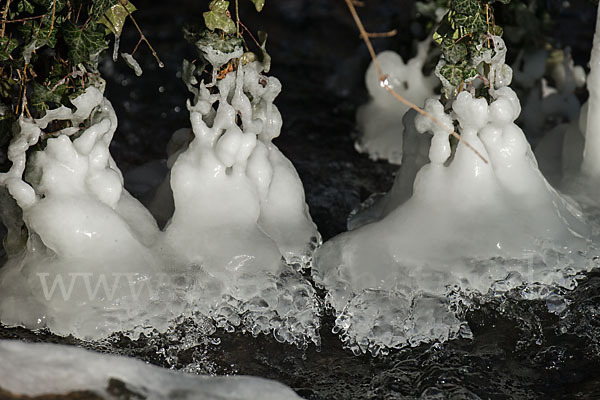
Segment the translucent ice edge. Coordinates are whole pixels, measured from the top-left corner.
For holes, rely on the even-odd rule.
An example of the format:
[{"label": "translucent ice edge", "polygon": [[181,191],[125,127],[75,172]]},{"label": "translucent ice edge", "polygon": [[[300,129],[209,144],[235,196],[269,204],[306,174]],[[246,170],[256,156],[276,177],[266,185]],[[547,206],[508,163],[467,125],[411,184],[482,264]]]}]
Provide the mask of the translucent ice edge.
[{"label": "translucent ice edge", "polygon": [[213,376],[193,376],[153,366],[131,358],[100,354],[70,346],[51,344],[35,344],[4,340],[0,344],[0,389],[21,396],[64,395],[79,391],[91,392],[107,400],[122,396],[157,399],[202,399],[206,400],[231,399],[271,399],[275,400],[300,399],[291,389],[280,383],[258,377],[238,376],[219,377]]},{"label": "translucent ice edge", "polygon": [[[578,254],[571,256],[587,263],[585,268],[577,267],[568,255],[548,249],[544,258],[521,260],[506,260],[499,258],[487,260],[463,260],[474,269],[483,269],[491,273],[477,286],[489,286],[486,292],[475,291],[465,278],[446,276],[431,276],[431,287],[438,283],[444,288],[443,292],[420,290],[409,283],[399,284],[393,289],[364,289],[359,292],[352,291],[347,283],[340,278],[333,286],[329,282],[325,300],[326,312],[333,312],[335,316],[334,334],[338,334],[345,347],[357,355],[368,353],[374,356],[389,354],[391,350],[417,346],[424,343],[443,342],[458,338],[473,338],[464,314],[473,309],[474,302],[483,303],[511,292],[514,298],[546,301],[549,312],[562,316],[568,306],[564,296],[565,291],[574,290],[585,273],[600,267],[600,257],[589,258]],[[527,280],[534,268],[537,280]],[[545,268],[546,263],[555,267]]]}]

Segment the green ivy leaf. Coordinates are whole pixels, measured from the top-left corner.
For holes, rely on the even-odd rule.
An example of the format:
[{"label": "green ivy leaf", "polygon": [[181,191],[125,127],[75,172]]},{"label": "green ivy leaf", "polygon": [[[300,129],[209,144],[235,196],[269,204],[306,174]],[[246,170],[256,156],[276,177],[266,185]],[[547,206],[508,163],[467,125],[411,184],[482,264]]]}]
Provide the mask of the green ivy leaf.
[{"label": "green ivy leaf", "polygon": [[498,25],[494,25],[492,28],[490,33],[496,36],[502,36],[503,34],[503,29],[502,27]]},{"label": "green ivy leaf", "polygon": [[255,7],[258,12],[262,11],[263,8],[265,3],[265,0],[251,0]]},{"label": "green ivy leaf", "polygon": [[[47,15],[42,20],[41,27],[39,22],[27,21],[19,27],[23,40],[29,44],[35,42],[35,49],[45,45],[51,48],[56,47],[58,27],[58,21],[54,21],[54,25],[52,22],[51,16]],[[26,48],[26,45],[22,46]]]},{"label": "green ivy leaf", "polygon": [[209,11],[203,13],[203,15],[206,27],[211,31],[219,29],[228,34],[234,34],[236,31],[236,25],[227,12],[229,5],[229,1],[223,0],[213,0],[209,5]]},{"label": "green ivy leaf", "polygon": [[120,2],[110,7],[98,21],[98,23],[107,26],[107,32],[111,32],[117,36],[120,36],[124,26],[126,20],[129,14],[137,10],[137,8],[130,1],[124,0],[127,6],[123,6]]},{"label": "green ivy leaf", "polygon": [[18,45],[18,41],[15,39],[10,39],[7,37],[1,37],[0,40],[0,61],[5,61],[9,59],[12,52],[16,49]]},{"label": "green ivy leaf", "polygon": [[23,0],[19,2],[17,6],[17,10],[20,12],[26,12],[31,14],[34,13],[34,6],[27,0]]},{"label": "green ivy leaf", "polygon": [[440,70],[440,74],[446,79],[448,80],[451,85],[456,87],[460,85],[463,81],[464,71],[464,66],[460,65],[452,64],[445,64]]},{"label": "green ivy leaf", "polygon": [[450,11],[445,14],[433,36],[434,41],[440,45],[445,37],[451,37],[455,29],[453,27],[454,22],[453,22]]},{"label": "green ivy leaf", "polygon": [[468,67],[464,69],[463,74],[463,80],[467,81],[474,78],[478,76],[479,74],[476,68],[472,67]]},{"label": "green ivy leaf", "polygon": [[204,29],[200,29],[196,26],[186,26],[184,29],[184,36],[187,41],[195,45],[202,55],[201,47],[211,47],[224,53],[230,53],[234,51],[236,47],[242,47],[243,43],[239,37],[235,36],[225,36],[224,39],[220,33],[208,31]]},{"label": "green ivy leaf", "polygon": [[92,21],[97,21],[112,7],[118,4],[120,4],[119,0],[95,0],[88,3],[91,3],[88,9],[88,14]]},{"label": "green ivy leaf", "polygon": [[455,64],[459,63],[467,58],[468,54],[467,46],[463,42],[456,43],[450,38],[445,38],[442,43],[441,48],[444,58],[451,64]]},{"label": "green ivy leaf", "polygon": [[481,5],[478,0],[453,0],[451,5],[452,9],[456,14],[460,14],[466,16],[473,16],[480,13],[481,9]]},{"label": "green ivy leaf", "polygon": [[91,57],[97,55],[108,47],[105,36],[102,32],[94,31],[89,25],[86,29],[82,30],[69,21],[62,25],[64,38],[69,48],[68,55],[71,62],[75,65],[89,61]]},{"label": "green ivy leaf", "polygon": [[67,0],[31,0],[33,3],[41,6],[45,8],[46,11],[50,11],[50,12],[54,11],[55,14],[58,13],[64,9],[66,5]]},{"label": "green ivy leaf", "polygon": [[43,113],[43,111],[48,109],[50,104],[54,105],[58,105],[62,103],[63,96],[66,91],[66,86],[62,85],[53,90],[33,80],[32,92],[29,99],[29,103],[34,109]]}]

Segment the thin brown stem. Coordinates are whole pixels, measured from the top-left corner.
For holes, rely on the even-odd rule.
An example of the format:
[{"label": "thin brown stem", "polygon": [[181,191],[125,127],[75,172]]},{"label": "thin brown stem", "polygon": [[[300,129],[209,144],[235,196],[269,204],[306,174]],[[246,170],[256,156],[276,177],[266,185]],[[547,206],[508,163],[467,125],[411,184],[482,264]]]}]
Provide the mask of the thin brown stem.
[{"label": "thin brown stem", "polygon": [[53,6],[52,11],[51,24],[49,32],[47,36],[49,38],[53,30],[54,26],[55,19],[56,5],[56,0],[53,0]]},{"label": "thin brown stem", "polygon": [[239,7],[238,0],[235,0],[235,4],[236,22],[236,28],[237,36],[240,37],[240,24],[239,11]]},{"label": "thin brown stem", "polygon": [[10,20],[4,20],[0,21],[3,25],[9,23],[25,22],[26,21],[40,19],[45,17],[46,15],[47,14],[43,14],[41,15],[29,17],[26,17],[18,19]]},{"label": "thin brown stem", "polygon": [[2,37],[3,38],[5,34],[6,22],[11,1],[12,0],[7,0],[7,2],[3,11],[2,16],[2,25],[0,29],[0,37]]},{"label": "thin brown stem", "polygon": [[127,6],[128,0],[119,0],[119,2],[124,8],[126,10],[129,17],[131,19],[135,26],[140,36],[140,39],[144,41],[149,48],[157,62],[160,68],[164,68],[164,64],[159,58],[157,53],[145,36],[142,31],[137,22],[130,12],[127,8]]},{"label": "thin brown stem", "polygon": [[133,56],[137,50],[139,46],[142,42],[143,41],[141,37],[140,38],[138,41],[131,54]]},{"label": "thin brown stem", "polygon": [[391,94],[394,98],[428,118],[434,123],[445,130],[450,134],[456,138],[471,150],[487,164],[488,162],[486,158],[469,143],[453,130],[444,125],[436,118],[416,105],[394,91],[387,83],[387,76],[383,73],[368,34],[363,25],[357,12],[352,0],[345,0],[347,5],[356,25],[360,32],[361,36],[367,47],[376,69],[382,87]]},{"label": "thin brown stem", "polygon": [[397,29],[393,29],[393,30],[386,32],[368,32],[367,34],[369,38],[384,38],[396,36],[398,32]]},{"label": "thin brown stem", "polygon": [[260,48],[261,46],[257,40],[253,35],[251,31],[240,21],[239,20],[240,24],[245,31],[248,32],[248,33],[256,45]]}]

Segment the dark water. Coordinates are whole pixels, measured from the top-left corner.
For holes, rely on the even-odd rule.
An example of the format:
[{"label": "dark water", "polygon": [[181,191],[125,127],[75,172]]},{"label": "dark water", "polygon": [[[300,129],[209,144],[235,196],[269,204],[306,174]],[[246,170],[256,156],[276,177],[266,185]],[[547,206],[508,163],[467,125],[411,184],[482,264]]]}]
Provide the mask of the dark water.
[{"label": "dark water", "polygon": [[[324,316],[321,348],[297,349],[264,336],[256,338],[239,333],[217,332],[211,340],[198,338],[199,328],[187,323],[170,333],[136,341],[116,337],[100,345],[18,329],[0,329],[0,337],[74,344],[97,350],[134,356],[158,365],[202,373],[257,375],[282,381],[308,399],[600,399],[600,272],[592,272],[583,279],[576,290],[564,293],[568,306],[559,316],[549,312],[546,302],[524,301],[513,295],[479,300],[467,315],[473,338],[396,351],[384,357],[354,356],[331,332],[333,316]],[[281,137],[275,142],[295,165],[303,181],[311,213],[325,239],[345,230],[346,216],[372,193],[389,189],[396,168],[382,162],[374,162],[354,152],[352,136],[356,107],[367,100],[362,75],[370,60],[342,0],[269,0],[260,17],[250,7],[243,7],[242,18],[251,30],[266,29],[270,35],[268,48],[274,60],[271,73],[282,81],[283,91],[276,102],[285,120]],[[141,48],[136,55],[146,72],[138,79],[125,67],[106,62],[104,68],[108,78],[107,97],[114,103],[120,124],[111,150],[123,172],[150,160],[163,158],[166,144],[173,131],[189,124],[185,107],[186,89],[177,77],[183,57],[195,58],[194,52],[181,38],[180,27],[200,16],[207,2],[181,0],[165,2],[136,1],[140,10],[136,16],[167,67],[159,70],[146,49]],[[361,12],[368,30],[383,31],[401,27],[399,37],[376,40],[377,49],[394,48],[405,57],[412,55],[411,42],[413,35],[424,37],[426,32],[412,21],[412,2],[369,0]],[[555,13],[559,23],[553,33],[563,44],[573,46],[575,59],[582,65],[590,51],[595,9],[583,1],[577,7]],[[131,29],[121,44],[122,51],[130,52],[138,38]]]}]

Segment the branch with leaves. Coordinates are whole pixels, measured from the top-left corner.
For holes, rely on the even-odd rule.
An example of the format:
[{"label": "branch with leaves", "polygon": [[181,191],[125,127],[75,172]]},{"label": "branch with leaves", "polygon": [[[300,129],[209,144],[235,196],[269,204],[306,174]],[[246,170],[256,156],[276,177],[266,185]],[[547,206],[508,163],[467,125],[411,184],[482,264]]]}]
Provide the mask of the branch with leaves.
[{"label": "branch with leaves", "polygon": [[[229,73],[236,70],[240,61],[244,64],[254,61],[262,62],[264,72],[269,72],[271,59],[266,50],[267,34],[259,31],[255,37],[239,17],[239,7],[238,0],[235,0],[235,8],[233,16],[230,10],[230,2],[226,0],[211,0],[207,11],[203,13],[203,23],[184,27],[184,37],[199,50],[199,59],[193,62],[195,67],[191,68],[192,63],[186,62],[185,70],[194,70],[189,74],[190,78],[203,72],[210,72],[215,79],[222,79]],[[212,66],[207,53],[207,48],[225,54],[231,54],[238,49],[242,49],[240,56],[231,58],[228,62],[222,65]],[[263,11],[265,0],[250,0],[254,5],[257,12]],[[206,71],[205,68],[216,68],[216,71]]]},{"label": "branch with leaves", "polygon": [[[129,0],[8,0],[0,13],[2,19],[0,33],[0,147],[4,148],[11,135],[13,123],[22,115],[37,118],[43,116],[46,110],[62,106],[73,107],[70,101],[82,93],[91,85],[102,88],[105,84],[98,71],[98,62],[107,48],[112,37],[119,38],[127,19],[133,20],[141,37],[146,39],[131,14],[137,9]],[[149,43],[145,40],[159,62],[158,58]]]},{"label": "branch with leaves", "polygon": [[[439,74],[444,84],[443,94],[448,98],[452,98],[459,92],[468,87],[472,87],[472,82],[479,78],[483,82],[483,86],[475,88],[477,97],[484,97],[490,100],[489,93],[491,82],[485,79],[490,69],[490,64],[483,61],[485,52],[495,52],[494,37],[501,37],[503,32],[502,28],[495,24],[493,4],[496,0],[451,0],[449,11],[445,14],[434,35],[433,40],[440,45],[442,53]],[[497,0],[507,5],[511,0]]]},{"label": "branch with leaves", "polygon": [[456,132],[444,125],[435,117],[394,91],[387,81],[387,76],[383,71],[380,65],[366,29],[365,29],[353,3],[352,0],[345,0],[346,4],[352,15],[355,23],[360,32],[363,39],[367,47],[376,69],[381,86],[397,100],[429,119],[436,125],[448,131],[450,135],[462,143],[479,157],[486,163],[488,163],[487,159],[476,149]]}]

